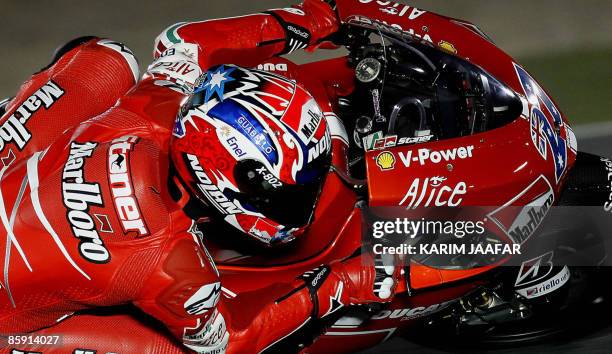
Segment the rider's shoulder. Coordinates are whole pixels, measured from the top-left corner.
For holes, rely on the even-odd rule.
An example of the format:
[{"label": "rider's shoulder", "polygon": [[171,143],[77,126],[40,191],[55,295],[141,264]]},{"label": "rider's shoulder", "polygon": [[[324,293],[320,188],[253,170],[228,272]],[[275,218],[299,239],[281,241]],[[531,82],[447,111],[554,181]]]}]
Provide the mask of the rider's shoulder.
[{"label": "rider's shoulder", "polygon": [[89,206],[92,214],[105,215],[104,221],[107,225],[107,229],[137,238],[153,235],[166,228],[170,221],[168,217],[170,205],[167,201],[167,182],[169,167],[169,161],[158,141],[132,134],[119,134],[97,137],[91,134],[76,134],[70,138],[52,147],[46,153],[40,164],[49,166],[49,172],[43,172],[41,183],[56,181],[58,177],[62,182],[61,192],[65,198],[73,200],[80,198],[88,202],[91,192],[95,191],[97,203]]}]

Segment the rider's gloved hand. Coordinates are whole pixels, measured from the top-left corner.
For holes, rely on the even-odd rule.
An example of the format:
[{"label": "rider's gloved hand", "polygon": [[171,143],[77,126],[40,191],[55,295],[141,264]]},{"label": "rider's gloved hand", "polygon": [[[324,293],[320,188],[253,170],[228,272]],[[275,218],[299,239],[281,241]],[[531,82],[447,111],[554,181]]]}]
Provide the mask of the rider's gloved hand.
[{"label": "rider's gloved hand", "polygon": [[339,27],[339,22],[337,14],[335,10],[335,3],[332,7],[329,0],[305,0],[301,6],[307,14],[310,14],[313,34],[313,43],[317,43],[337,31]]},{"label": "rider's gloved hand", "polygon": [[286,34],[286,41],[285,48],[282,54],[289,53],[299,49],[315,46],[338,30],[340,24],[335,10],[329,3],[329,1],[317,0],[305,0],[302,4],[296,5],[291,8],[278,9],[267,11],[266,13],[274,16],[284,29]]},{"label": "rider's gloved hand", "polygon": [[365,254],[334,265],[333,270],[347,287],[348,294],[350,303],[355,304],[382,303],[391,301],[398,283],[400,277],[401,267],[398,266],[398,261],[392,257],[386,257],[382,258],[378,256],[374,257],[368,254]]},{"label": "rider's gloved hand", "polygon": [[398,264],[398,260],[392,257],[373,257],[367,253],[330,265],[323,265],[301,276],[301,277],[309,291],[313,306],[312,319],[324,318],[342,307],[353,305],[362,305],[386,303],[391,301],[401,275],[401,268]]}]

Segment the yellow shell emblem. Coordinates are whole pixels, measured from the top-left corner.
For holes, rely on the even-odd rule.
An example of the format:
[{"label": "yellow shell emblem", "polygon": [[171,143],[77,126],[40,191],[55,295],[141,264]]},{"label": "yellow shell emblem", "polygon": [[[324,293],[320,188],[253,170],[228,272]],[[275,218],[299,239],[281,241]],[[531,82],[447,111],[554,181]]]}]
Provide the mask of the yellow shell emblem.
[{"label": "yellow shell emblem", "polygon": [[452,54],[457,54],[457,50],[452,43],[442,40],[438,44],[439,47],[445,51]]},{"label": "yellow shell emblem", "polygon": [[395,156],[391,153],[386,151],[379,154],[376,159],[376,162],[379,167],[382,171],[386,171],[391,170],[395,167],[396,161]]}]

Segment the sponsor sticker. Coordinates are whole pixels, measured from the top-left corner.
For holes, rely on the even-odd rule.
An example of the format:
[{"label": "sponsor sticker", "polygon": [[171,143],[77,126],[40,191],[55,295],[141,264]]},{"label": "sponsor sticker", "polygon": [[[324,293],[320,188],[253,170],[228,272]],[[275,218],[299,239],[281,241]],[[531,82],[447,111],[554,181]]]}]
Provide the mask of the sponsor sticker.
[{"label": "sponsor sticker", "polygon": [[32,137],[32,133],[26,128],[26,123],[42,108],[49,110],[65,93],[63,88],[53,81],[49,81],[36,91],[21,104],[14,112],[0,127],[0,151],[3,151],[6,145],[13,142],[20,152],[23,150]]},{"label": "sponsor sticker", "polygon": [[296,35],[304,39],[309,39],[310,35],[309,33],[297,27],[292,25],[288,25],[287,28],[288,30],[292,32]]},{"label": "sponsor sticker", "polygon": [[360,3],[365,4],[369,4],[374,2],[380,6],[379,10],[384,13],[395,16],[408,18],[410,20],[414,20],[418,18],[428,12],[405,4],[390,1],[372,0],[359,0]]},{"label": "sponsor sticker", "polygon": [[285,230],[287,229],[280,229],[280,226],[274,225],[266,220],[258,217],[256,221],[249,231],[249,234],[261,241],[265,243],[284,242],[288,242],[294,239],[293,233],[296,229]]},{"label": "sponsor sticker", "polygon": [[406,27],[406,23],[388,23],[385,21],[381,22],[361,15],[353,15],[348,18],[346,22],[353,23],[355,22],[367,25],[372,25],[383,26],[387,30],[395,32],[398,32],[403,35],[407,35],[411,37],[416,41],[429,45],[433,45],[434,41],[431,36],[427,33],[421,30],[416,30],[413,28]]},{"label": "sponsor sticker", "polygon": [[291,8],[282,8],[278,10],[283,11],[284,11],[294,15],[301,16],[305,16],[305,12],[303,10],[296,8],[289,7]]},{"label": "sponsor sticker", "polygon": [[190,43],[178,43],[173,45],[162,53],[159,57],[176,56],[180,56],[187,59],[192,62],[197,63],[198,61],[198,49],[197,45]]},{"label": "sponsor sticker", "polygon": [[326,154],[327,152],[331,150],[331,136],[328,130],[323,137],[311,147],[308,151],[308,163],[313,161],[322,155]]},{"label": "sponsor sticker", "polygon": [[387,149],[398,146],[425,143],[431,141],[434,135],[430,135],[419,137],[404,137],[400,138],[396,135],[390,135],[392,136],[380,137],[376,137],[369,145],[365,145],[366,151]]},{"label": "sponsor sticker", "polygon": [[278,158],[277,152],[270,138],[264,133],[264,129],[259,122],[257,122],[254,118],[250,119],[243,115],[242,115],[237,118],[237,124],[244,134],[266,157],[271,162],[276,162]]},{"label": "sponsor sticker", "polygon": [[318,130],[322,120],[323,120],[323,114],[319,107],[316,103],[314,99],[310,99],[302,108],[301,117],[298,130],[298,134],[301,139],[305,142],[309,142]]},{"label": "sponsor sticker", "polygon": [[522,263],[515,284],[516,288],[527,285],[540,281],[548,276],[553,271],[553,263],[552,263],[554,252],[550,252]]},{"label": "sponsor sticker", "polygon": [[404,321],[413,319],[429,315],[442,310],[447,307],[455,301],[451,301],[445,302],[439,304],[435,304],[427,306],[422,306],[410,308],[397,309],[391,310],[383,310],[378,313],[371,318],[372,320],[395,319],[400,319],[400,321]]},{"label": "sponsor sticker", "polygon": [[137,58],[131,50],[126,46],[122,43],[114,41],[108,39],[104,39],[97,42],[100,45],[108,48],[115,51],[121,55],[129,66],[133,75],[134,81],[136,84],[139,80],[139,76],[140,72]]},{"label": "sponsor sticker", "polygon": [[201,74],[201,68],[195,63],[188,60],[179,60],[171,56],[161,57],[154,62],[148,69],[148,73],[159,75],[167,81],[175,84],[181,87],[186,92],[192,92]]},{"label": "sponsor sticker", "polygon": [[287,72],[288,70],[288,65],[285,63],[262,63],[257,66],[258,71],[259,70],[271,72]]},{"label": "sponsor sticker", "polygon": [[378,131],[363,138],[362,141],[363,146],[365,150],[366,151],[370,151],[375,150],[374,147],[375,142],[377,142],[383,138],[383,133],[382,131]]},{"label": "sponsor sticker", "polygon": [[246,152],[239,146],[237,137],[231,136],[225,140],[228,145],[230,150],[234,156],[238,159],[243,158],[246,154]]},{"label": "sponsor sticker", "polygon": [[439,42],[438,45],[441,49],[449,53],[453,54],[457,54],[458,52],[454,45],[447,41],[443,40]]},{"label": "sponsor sticker", "polygon": [[376,158],[376,163],[381,170],[382,171],[386,171],[393,170],[395,167],[396,163],[396,159],[394,155],[390,152],[384,151],[386,152],[381,152]]},{"label": "sponsor sticker", "polygon": [[521,244],[530,238],[542,223],[549,210],[553,206],[555,199],[554,192],[551,185],[544,176],[539,176],[533,183],[511,200],[501,207],[488,214],[489,219],[499,226],[506,235],[515,243]]},{"label": "sponsor sticker", "polygon": [[562,270],[553,277],[538,284],[534,285],[521,289],[515,289],[516,293],[528,299],[532,299],[540,297],[546,295],[555,291],[559,289],[569,281],[570,277],[570,271],[568,267],[564,266]]},{"label": "sponsor sticker", "polygon": [[97,350],[93,349],[84,349],[78,348],[73,351],[73,354],[97,354]]},{"label": "sponsor sticker", "polygon": [[221,354],[226,352],[227,344],[227,340],[229,336],[224,318],[219,311],[213,311],[211,317],[208,321],[197,321],[197,325],[193,328],[187,327],[184,328],[183,341],[188,347],[195,346],[206,349],[205,353],[216,354]]},{"label": "sponsor sticker", "polygon": [[221,291],[221,282],[214,282],[216,283],[207,284],[199,288],[184,304],[184,308],[187,314],[192,316],[201,315],[215,308],[219,300]]},{"label": "sponsor sticker", "polygon": [[196,155],[187,154],[186,157],[193,172],[197,180],[197,187],[206,197],[211,206],[212,206],[223,214],[230,215],[241,214],[243,212],[234,202],[230,201],[216,185],[212,181],[201,166]]},{"label": "sponsor sticker", "polygon": [[459,182],[453,185],[446,185],[447,177],[435,176],[423,179],[418,178],[414,179],[404,197],[398,205],[404,206],[408,209],[415,209],[421,207],[442,207],[446,206],[451,207],[458,207],[463,201],[463,197],[468,193],[467,182]]},{"label": "sponsor sticker", "polygon": [[78,249],[81,256],[86,260],[92,263],[102,264],[110,262],[110,254],[104,243],[98,233],[94,219],[89,213],[91,206],[104,206],[99,183],[86,183],[84,175],[84,165],[87,158],[91,157],[98,145],[97,143],[91,142],[82,143],[72,142],[68,159],[64,167],[62,177],[62,189],[63,203],[67,211],[66,218],[71,227],[74,236],[80,240]]},{"label": "sponsor sticker", "polygon": [[404,167],[408,168],[415,164],[417,164],[421,166],[452,162],[458,160],[466,160],[472,158],[474,153],[474,145],[469,146],[459,147],[450,149],[434,150],[423,148],[415,151],[413,150],[399,153],[400,159]]},{"label": "sponsor sticker", "polygon": [[136,136],[124,136],[124,137],[114,140],[108,150],[108,160],[109,184],[116,212],[122,226],[124,233],[133,232],[137,232],[140,237],[145,236],[150,233],[143,219],[141,209],[136,198],[131,175],[130,160],[130,154],[138,140]]}]

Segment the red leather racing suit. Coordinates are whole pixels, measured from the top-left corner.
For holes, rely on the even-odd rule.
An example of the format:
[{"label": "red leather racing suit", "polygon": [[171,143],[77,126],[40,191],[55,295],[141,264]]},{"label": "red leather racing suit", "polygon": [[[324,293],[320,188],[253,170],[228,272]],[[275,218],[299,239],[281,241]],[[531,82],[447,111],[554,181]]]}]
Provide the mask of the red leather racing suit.
[{"label": "red leather racing suit", "polygon": [[329,4],[317,0],[307,0],[303,5],[244,17],[174,25],[161,34],[155,44],[155,61],[139,83],[136,59],[126,46],[110,40],[91,38],[69,47],[55,62],[23,85],[0,121],[0,240],[0,331],[4,337],[52,326],[80,310],[131,303],[163,323],[186,347],[201,353],[279,351],[296,342],[288,335],[314,328],[314,323],[330,316],[344,304],[381,301],[372,291],[376,270],[362,267],[356,259],[318,268],[296,280],[232,299],[221,297],[221,280],[194,221],[183,211],[190,198],[171,172],[168,150],[174,119],[200,75],[210,66],[229,63],[252,67],[273,56],[312,46],[338,29],[337,19]]}]

